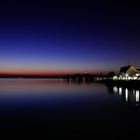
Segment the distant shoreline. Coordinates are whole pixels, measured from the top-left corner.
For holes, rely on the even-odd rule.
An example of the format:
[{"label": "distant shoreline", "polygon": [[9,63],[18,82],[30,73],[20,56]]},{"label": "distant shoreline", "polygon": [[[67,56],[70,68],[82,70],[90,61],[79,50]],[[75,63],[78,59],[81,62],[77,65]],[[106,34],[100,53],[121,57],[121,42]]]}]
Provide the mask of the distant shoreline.
[{"label": "distant shoreline", "polygon": [[62,78],[65,76],[59,75],[0,75],[0,79],[3,78],[39,78],[46,79],[49,78],[47,79],[53,78],[51,79],[58,78]]},{"label": "distant shoreline", "polygon": [[62,79],[68,81],[66,82],[78,83],[76,84],[81,83],[102,83],[106,85],[107,86],[114,86],[123,87],[132,88],[136,88],[140,89],[140,80],[119,80],[105,79],[97,80],[95,75],[88,76],[86,75],[85,77],[81,76],[78,77],[74,76],[73,77],[64,75],[51,75],[47,76],[49,75],[46,76],[42,75],[44,76],[36,75],[21,75],[23,76],[19,75],[21,76],[17,75],[3,75],[1,76],[0,74],[0,79],[9,79],[7,78],[12,79],[12,78],[21,79],[26,79],[30,78],[35,79]]}]

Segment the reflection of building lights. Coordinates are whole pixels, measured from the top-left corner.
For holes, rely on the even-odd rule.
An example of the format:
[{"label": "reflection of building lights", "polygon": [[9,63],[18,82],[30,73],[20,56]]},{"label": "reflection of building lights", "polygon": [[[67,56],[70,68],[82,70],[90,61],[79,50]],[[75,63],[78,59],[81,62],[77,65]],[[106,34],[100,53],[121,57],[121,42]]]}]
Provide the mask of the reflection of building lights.
[{"label": "reflection of building lights", "polygon": [[136,102],[139,102],[139,90],[136,90]]},{"label": "reflection of building lights", "polygon": [[78,78],[76,76],[76,83],[78,83]]},{"label": "reflection of building lights", "polygon": [[118,92],[118,91],[117,87],[113,87],[113,91],[114,93]]},{"label": "reflection of building lights", "polygon": [[85,85],[85,77],[83,77],[83,82]]},{"label": "reflection of building lights", "polygon": [[71,77],[70,76],[69,82],[71,85],[72,81]]},{"label": "reflection of building lights", "polygon": [[125,98],[127,102],[128,100],[128,89],[126,87],[125,92]]},{"label": "reflection of building lights", "polygon": [[120,86],[119,91],[119,95],[122,95],[122,88]]}]

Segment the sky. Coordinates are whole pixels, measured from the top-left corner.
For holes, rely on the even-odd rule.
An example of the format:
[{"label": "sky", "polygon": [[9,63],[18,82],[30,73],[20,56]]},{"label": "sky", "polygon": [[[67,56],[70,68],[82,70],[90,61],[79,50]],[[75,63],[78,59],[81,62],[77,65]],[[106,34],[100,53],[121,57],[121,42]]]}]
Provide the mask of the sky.
[{"label": "sky", "polygon": [[0,73],[29,74],[43,74],[78,73],[89,72],[98,73],[100,72],[119,71],[120,67],[126,65],[131,64],[139,68],[140,68],[140,54],[139,56],[140,48],[140,13],[139,4],[133,2],[129,3],[128,1],[123,2],[115,1],[110,2],[106,1],[91,2],[87,0],[82,2],[80,1],[58,1],[60,0],[43,1],[39,0],[17,1],[6,0],[0,4]]}]

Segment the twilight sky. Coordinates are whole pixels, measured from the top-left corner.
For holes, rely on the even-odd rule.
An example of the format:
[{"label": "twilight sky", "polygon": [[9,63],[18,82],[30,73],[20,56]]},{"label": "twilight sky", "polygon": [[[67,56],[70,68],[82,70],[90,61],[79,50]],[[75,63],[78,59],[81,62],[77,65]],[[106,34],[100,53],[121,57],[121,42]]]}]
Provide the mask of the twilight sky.
[{"label": "twilight sky", "polygon": [[85,2],[52,0],[48,1],[25,0],[15,1],[8,0],[0,3],[0,73],[24,73],[45,74],[56,73],[79,72],[98,72],[119,71],[119,68],[124,65],[131,64],[137,67],[140,67],[140,13],[139,4],[130,2],[126,1],[125,3],[116,1],[110,2],[104,2],[99,1],[94,3],[87,0]]}]

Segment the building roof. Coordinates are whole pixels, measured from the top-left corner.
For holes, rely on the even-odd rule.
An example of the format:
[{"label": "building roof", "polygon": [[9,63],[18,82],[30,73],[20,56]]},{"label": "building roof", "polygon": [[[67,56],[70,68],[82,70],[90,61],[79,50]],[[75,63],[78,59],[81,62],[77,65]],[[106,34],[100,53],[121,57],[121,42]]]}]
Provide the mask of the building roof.
[{"label": "building roof", "polygon": [[137,74],[135,73],[140,73],[140,71],[133,66],[132,65],[128,65],[128,66],[121,67],[120,69],[120,73],[128,73],[130,75]]},{"label": "building roof", "polygon": [[129,66],[124,66],[120,68],[120,73],[124,72],[125,74],[127,71],[131,66],[132,65],[127,65]]}]

